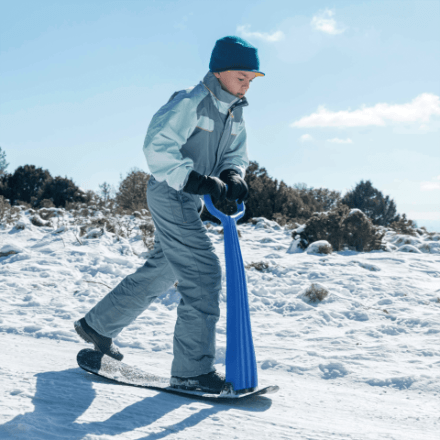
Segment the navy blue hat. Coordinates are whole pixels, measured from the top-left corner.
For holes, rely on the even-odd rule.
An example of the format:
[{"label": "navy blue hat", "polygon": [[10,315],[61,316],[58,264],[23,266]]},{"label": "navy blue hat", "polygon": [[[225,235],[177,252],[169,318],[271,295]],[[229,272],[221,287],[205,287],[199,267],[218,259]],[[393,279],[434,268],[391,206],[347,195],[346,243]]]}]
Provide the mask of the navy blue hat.
[{"label": "navy blue hat", "polygon": [[209,66],[210,72],[219,72],[231,70],[249,71],[256,73],[257,76],[264,76],[265,74],[259,71],[259,59],[257,49],[246,41],[238,37],[232,36],[227,36],[216,41],[215,47],[212,52]]}]

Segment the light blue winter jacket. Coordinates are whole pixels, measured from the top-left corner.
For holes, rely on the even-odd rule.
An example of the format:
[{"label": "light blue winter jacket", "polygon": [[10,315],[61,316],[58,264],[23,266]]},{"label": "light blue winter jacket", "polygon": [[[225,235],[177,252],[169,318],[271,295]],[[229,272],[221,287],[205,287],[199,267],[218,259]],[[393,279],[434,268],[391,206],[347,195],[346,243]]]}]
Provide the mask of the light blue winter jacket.
[{"label": "light blue winter jacket", "polygon": [[170,99],[153,117],[149,125],[143,148],[149,169],[157,181],[167,181],[169,186],[179,191],[185,186],[190,172],[194,170],[201,174],[218,177],[224,169],[235,169],[243,178],[249,163],[246,144],[246,134],[242,107],[248,105],[246,98],[238,98],[222,89],[218,80],[210,71],[202,81],[194,87],[175,92]]}]

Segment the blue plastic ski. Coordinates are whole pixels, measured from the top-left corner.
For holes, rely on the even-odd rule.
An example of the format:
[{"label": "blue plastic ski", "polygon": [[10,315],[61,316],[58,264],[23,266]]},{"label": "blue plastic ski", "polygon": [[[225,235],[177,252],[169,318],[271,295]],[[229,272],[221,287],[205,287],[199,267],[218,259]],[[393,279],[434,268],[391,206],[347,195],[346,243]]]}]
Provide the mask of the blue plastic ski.
[{"label": "blue plastic ski", "polygon": [[205,401],[230,403],[260,395],[274,393],[279,390],[279,386],[269,386],[246,393],[235,393],[226,387],[224,391],[220,394],[213,394],[197,390],[186,390],[174,388],[169,385],[169,378],[162,377],[152,374],[109,357],[98,351],[91,349],[83,349],[78,353],[77,358],[78,365],[84,370],[118,383],[125,385],[149,389],[159,391]]}]

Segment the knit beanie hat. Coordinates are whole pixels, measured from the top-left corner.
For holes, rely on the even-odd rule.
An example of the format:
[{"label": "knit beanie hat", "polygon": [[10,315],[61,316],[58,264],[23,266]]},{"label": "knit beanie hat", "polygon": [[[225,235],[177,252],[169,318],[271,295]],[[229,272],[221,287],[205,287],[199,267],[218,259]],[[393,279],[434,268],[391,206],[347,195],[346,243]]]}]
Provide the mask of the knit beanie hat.
[{"label": "knit beanie hat", "polygon": [[264,76],[265,74],[259,71],[259,59],[257,49],[246,41],[238,37],[232,36],[227,36],[216,41],[215,47],[212,52],[209,66],[210,72],[219,72],[231,70],[249,71],[256,73],[256,76]]}]

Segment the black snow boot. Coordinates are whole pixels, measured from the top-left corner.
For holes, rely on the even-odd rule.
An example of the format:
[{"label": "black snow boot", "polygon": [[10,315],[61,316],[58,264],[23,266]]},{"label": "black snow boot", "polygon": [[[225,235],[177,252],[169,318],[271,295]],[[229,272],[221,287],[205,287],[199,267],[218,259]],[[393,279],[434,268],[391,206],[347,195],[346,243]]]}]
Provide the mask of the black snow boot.
[{"label": "black snow boot", "polygon": [[170,384],[173,388],[177,388],[181,389],[192,390],[200,389],[200,390],[216,394],[220,394],[224,387],[225,383],[225,376],[217,371],[214,371],[209,373],[193,377],[186,378],[174,376],[171,377]]},{"label": "black snow boot", "polygon": [[75,322],[74,325],[75,330],[80,337],[86,342],[94,344],[96,350],[100,351],[105,354],[119,361],[123,359],[123,355],[119,352],[118,348],[114,345],[111,338],[103,336],[99,334],[87,324],[85,318],[81,318],[80,320]]}]

